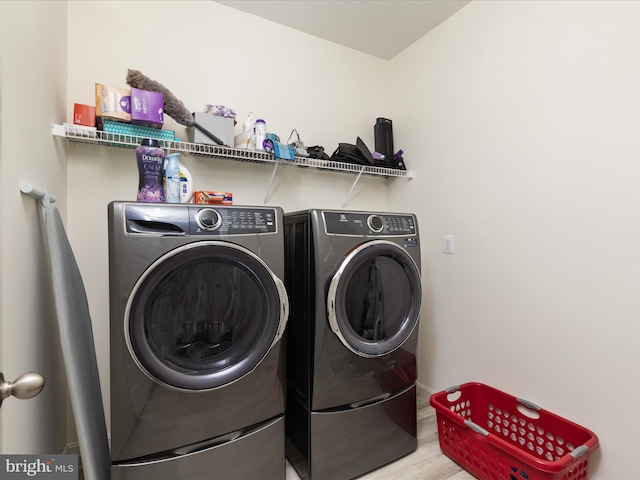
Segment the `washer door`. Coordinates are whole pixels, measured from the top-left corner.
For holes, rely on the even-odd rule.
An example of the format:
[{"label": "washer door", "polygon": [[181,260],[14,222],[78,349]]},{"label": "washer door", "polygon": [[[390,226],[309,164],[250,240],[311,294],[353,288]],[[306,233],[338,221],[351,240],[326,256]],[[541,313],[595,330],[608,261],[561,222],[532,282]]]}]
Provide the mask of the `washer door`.
[{"label": "washer door", "polygon": [[419,268],[408,253],[397,244],[384,240],[376,240],[362,244],[350,252],[340,264],[330,283],[327,298],[327,304],[330,326],[333,331],[347,348],[362,357],[376,357],[388,354],[402,345],[418,324],[422,292]]},{"label": "washer door", "polygon": [[207,390],[231,383],[254,370],[283,334],[288,315],[288,300],[284,286],[261,259],[247,249],[231,243],[216,241],[204,241],[187,244],[169,252],[154,262],[135,284],[125,309],[124,334],[129,350],[136,363],[151,379],[164,386],[180,390]]}]

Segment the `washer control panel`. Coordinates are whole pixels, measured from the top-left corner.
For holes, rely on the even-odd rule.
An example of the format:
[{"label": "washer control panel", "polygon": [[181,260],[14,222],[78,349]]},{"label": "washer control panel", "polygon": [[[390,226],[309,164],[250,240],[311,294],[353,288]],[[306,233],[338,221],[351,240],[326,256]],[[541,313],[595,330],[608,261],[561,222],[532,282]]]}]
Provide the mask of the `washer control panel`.
[{"label": "washer control panel", "polygon": [[341,235],[355,235],[362,236],[366,235],[385,236],[407,236],[416,234],[416,227],[415,216],[408,214],[393,214],[377,213],[355,212],[344,212],[322,211],[325,223],[325,229],[327,234]]},{"label": "washer control panel", "polygon": [[276,210],[272,208],[198,205],[179,205],[143,203],[130,203],[124,205],[124,211],[125,231],[129,234],[144,235],[177,236],[200,235],[242,235],[266,233],[274,233],[278,231],[278,218]]},{"label": "washer control panel", "polygon": [[191,235],[206,234],[234,235],[264,233],[271,233],[277,231],[277,219],[275,210],[270,208],[223,207],[203,206],[190,206],[189,209],[193,214],[190,231]]}]

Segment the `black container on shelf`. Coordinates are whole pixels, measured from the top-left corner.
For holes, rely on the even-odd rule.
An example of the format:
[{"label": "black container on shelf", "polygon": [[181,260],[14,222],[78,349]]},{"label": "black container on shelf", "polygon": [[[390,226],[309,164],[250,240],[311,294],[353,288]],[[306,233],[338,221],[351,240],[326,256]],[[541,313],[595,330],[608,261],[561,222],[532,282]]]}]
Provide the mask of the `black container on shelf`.
[{"label": "black container on shelf", "polygon": [[394,150],[393,139],[392,122],[390,119],[382,118],[377,118],[374,128],[375,151],[384,155],[387,168],[394,168]]}]

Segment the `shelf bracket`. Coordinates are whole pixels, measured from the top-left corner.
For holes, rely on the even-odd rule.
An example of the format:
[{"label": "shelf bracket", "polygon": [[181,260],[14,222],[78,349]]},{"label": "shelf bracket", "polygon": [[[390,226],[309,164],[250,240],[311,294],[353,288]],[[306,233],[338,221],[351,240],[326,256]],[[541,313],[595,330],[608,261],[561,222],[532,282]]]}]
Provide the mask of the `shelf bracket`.
[{"label": "shelf bracket", "polygon": [[274,167],[267,189],[264,199],[263,204],[266,204],[274,181],[277,170],[279,163],[280,162],[275,162]]},{"label": "shelf bracket", "polygon": [[344,200],[342,204],[342,208],[344,208],[347,203],[348,202],[353,191],[357,183],[365,169],[365,167],[362,167],[359,172],[354,181],[351,187],[347,193]]}]

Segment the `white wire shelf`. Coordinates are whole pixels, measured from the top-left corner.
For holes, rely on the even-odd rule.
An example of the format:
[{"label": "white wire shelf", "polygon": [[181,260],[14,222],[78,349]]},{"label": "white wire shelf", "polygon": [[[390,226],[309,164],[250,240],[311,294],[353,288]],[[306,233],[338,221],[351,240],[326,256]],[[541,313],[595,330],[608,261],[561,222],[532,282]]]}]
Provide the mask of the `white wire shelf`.
[{"label": "white wire shelf", "polygon": [[[292,160],[281,159],[277,158],[272,154],[223,146],[200,144],[179,141],[158,139],[163,149],[186,154],[192,156],[208,157],[265,164],[279,164],[283,166],[293,165],[301,167],[308,167],[320,170],[326,170],[364,175],[390,177],[413,178],[416,174],[411,171],[339,162],[303,157],[296,157]],[[66,138],[71,142],[111,146],[123,148],[137,148],[144,137],[111,133],[81,127],[67,124],[63,125],[52,124],[52,135]]]}]

